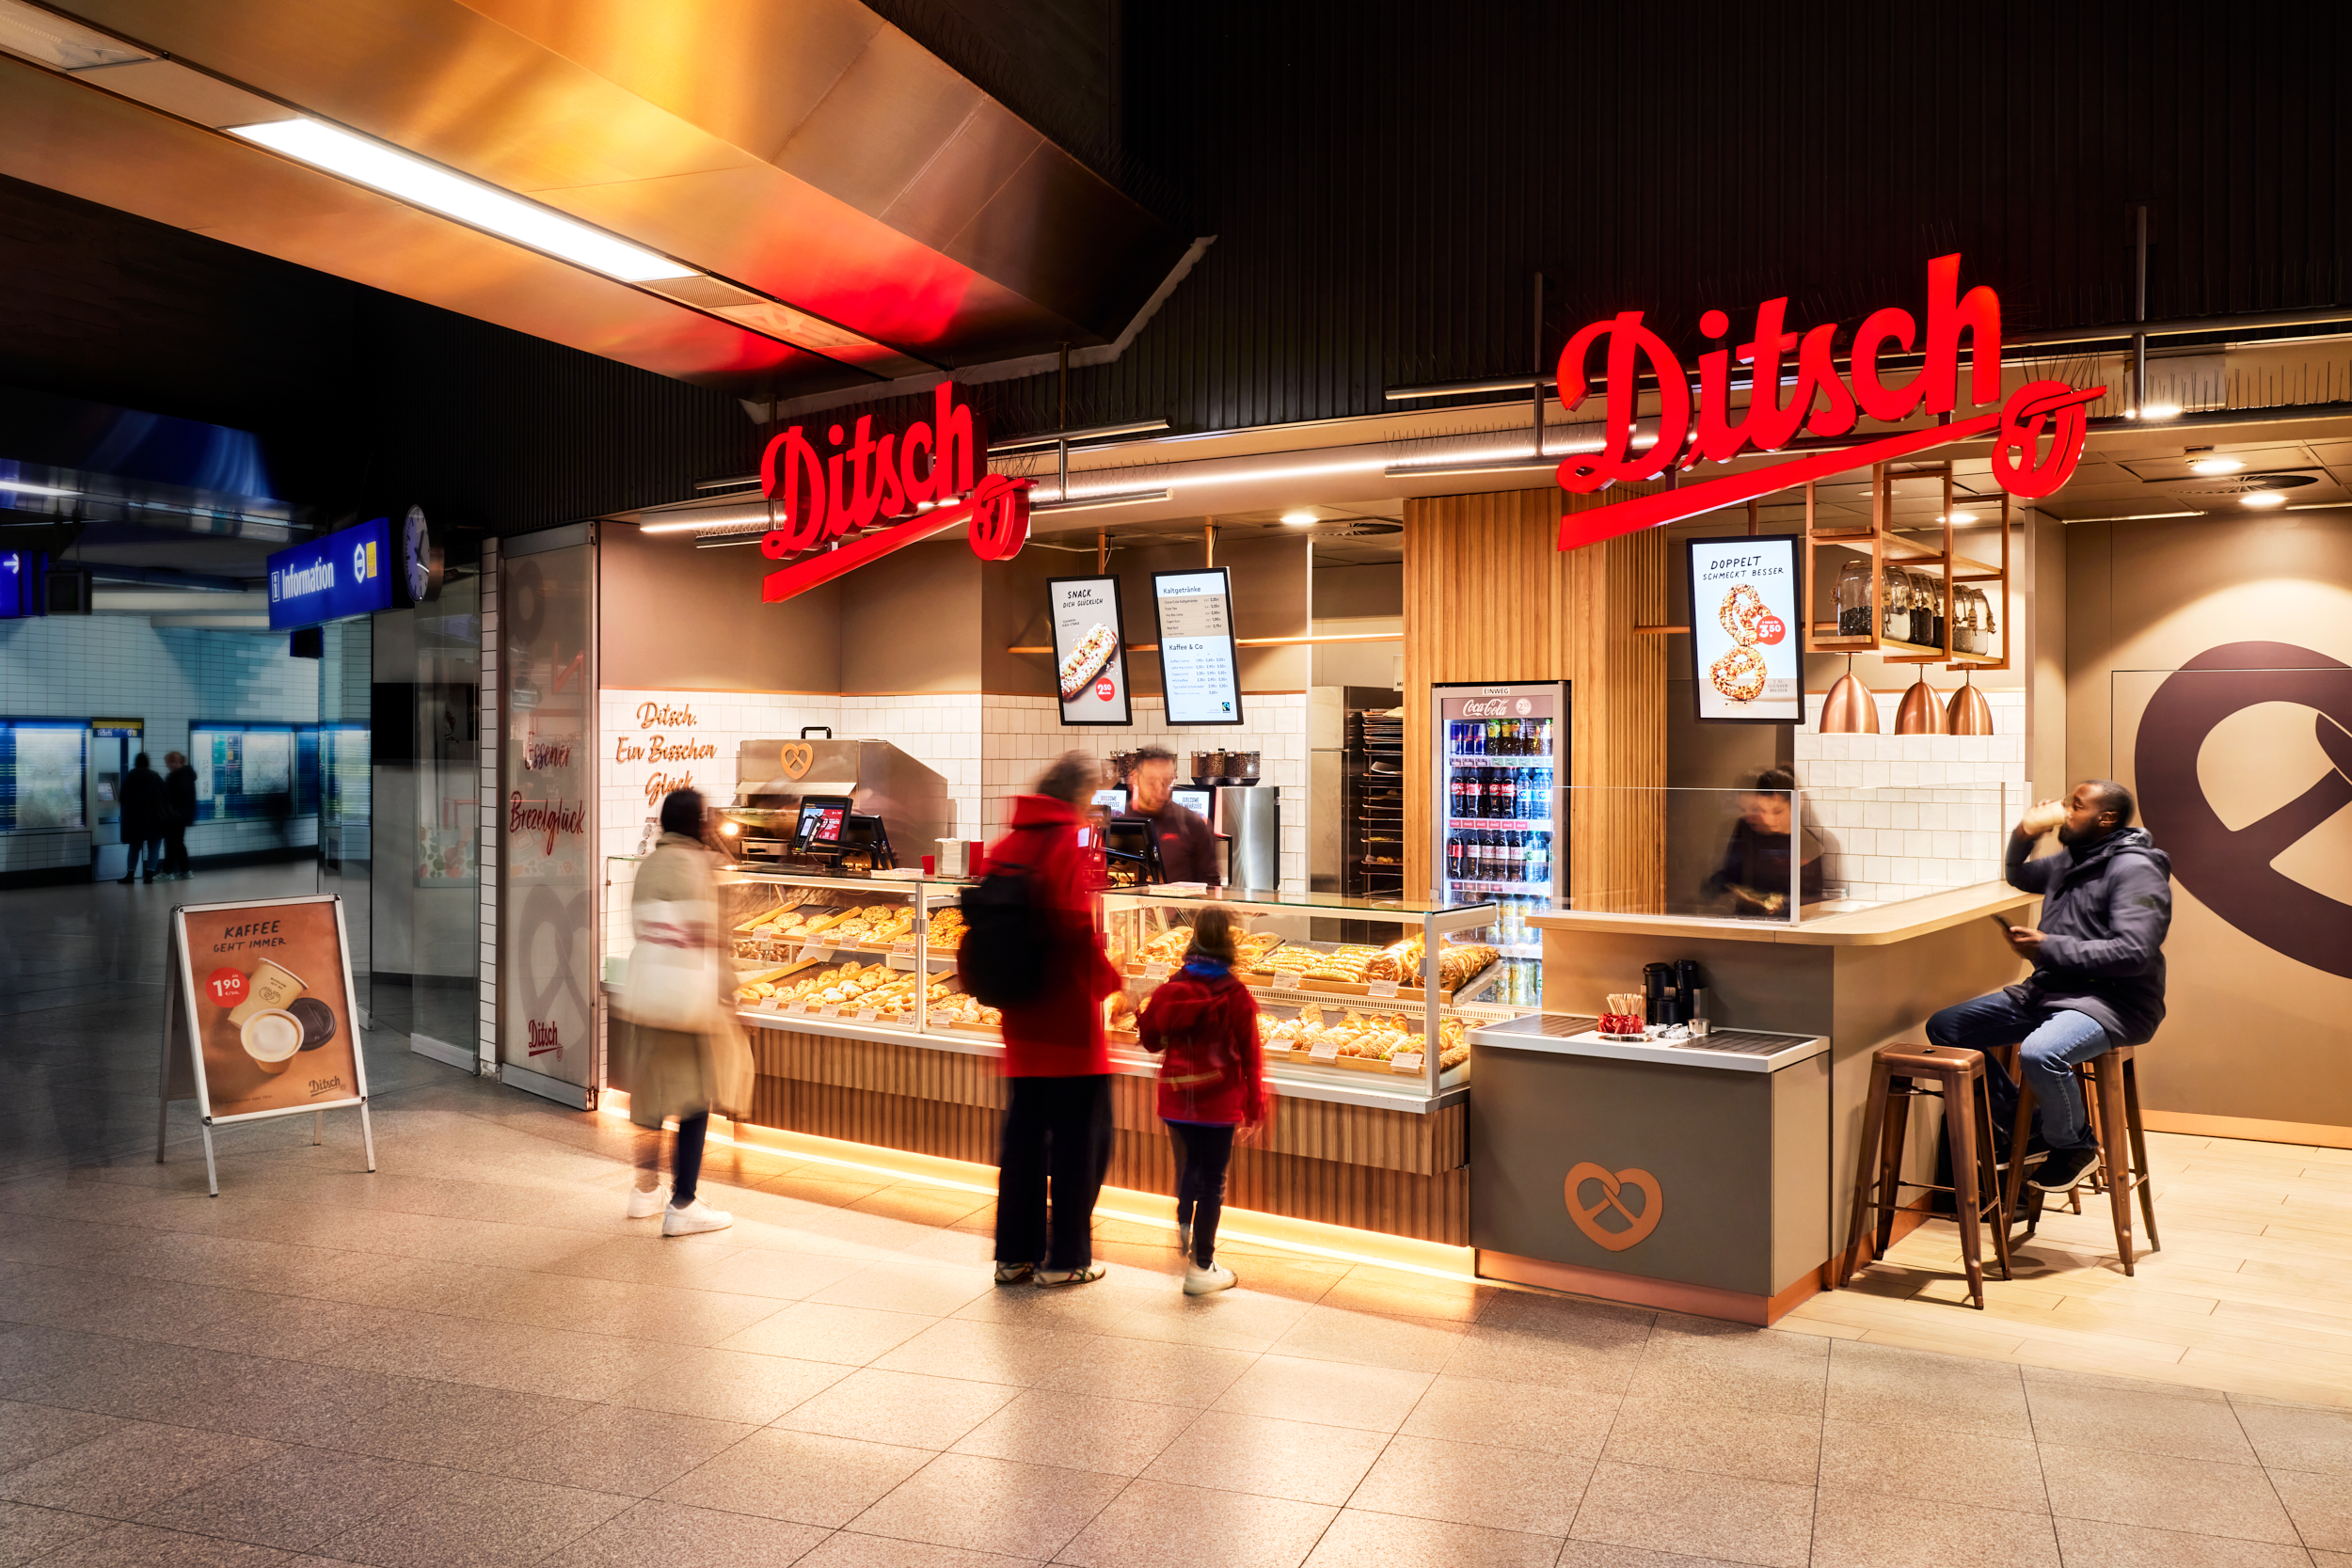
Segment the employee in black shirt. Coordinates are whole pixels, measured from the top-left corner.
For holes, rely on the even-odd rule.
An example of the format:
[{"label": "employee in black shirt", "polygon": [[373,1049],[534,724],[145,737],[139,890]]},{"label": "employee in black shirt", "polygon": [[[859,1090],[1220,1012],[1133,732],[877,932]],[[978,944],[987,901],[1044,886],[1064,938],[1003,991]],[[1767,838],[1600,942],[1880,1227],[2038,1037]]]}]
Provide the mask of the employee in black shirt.
[{"label": "employee in black shirt", "polygon": [[1136,753],[1128,778],[1130,793],[1129,816],[1151,822],[1158,841],[1165,877],[1171,882],[1215,882],[1220,879],[1216,836],[1203,817],[1171,800],[1177,767],[1174,753],[1159,747],[1145,747]]}]

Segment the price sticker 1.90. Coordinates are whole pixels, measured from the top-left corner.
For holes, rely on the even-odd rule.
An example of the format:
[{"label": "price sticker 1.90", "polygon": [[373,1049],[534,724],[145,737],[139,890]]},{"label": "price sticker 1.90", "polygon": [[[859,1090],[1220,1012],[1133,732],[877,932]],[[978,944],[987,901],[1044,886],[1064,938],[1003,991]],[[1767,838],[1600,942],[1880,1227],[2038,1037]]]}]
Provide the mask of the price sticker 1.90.
[{"label": "price sticker 1.90", "polygon": [[204,985],[207,995],[216,1006],[231,1008],[245,1001],[248,993],[248,978],[245,974],[232,968],[221,967],[214,970],[206,977]]}]

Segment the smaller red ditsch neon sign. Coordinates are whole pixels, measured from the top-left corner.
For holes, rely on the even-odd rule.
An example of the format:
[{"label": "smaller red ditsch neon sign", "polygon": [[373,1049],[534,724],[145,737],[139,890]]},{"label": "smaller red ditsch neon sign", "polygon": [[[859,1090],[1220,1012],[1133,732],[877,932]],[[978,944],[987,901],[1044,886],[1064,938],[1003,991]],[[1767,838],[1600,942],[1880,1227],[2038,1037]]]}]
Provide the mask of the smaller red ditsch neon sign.
[{"label": "smaller red ditsch neon sign", "polygon": [[934,418],[875,437],[870,414],[856,417],[852,434],[837,423],[827,432],[832,452],[822,454],[797,424],[771,439],[761,460],[761,488],[771,504],[775,524],[761,540],[762,555],[776,562],[800,557],[764,578],[763,601],[779,603],[890,553],[961,524],[968,526],[971,546],[983,561],[1010,560],[1027,540],[1031,481],[988,473],[984,427],[949,382],[934,388]]},{"label": "smaller red ditsch neon sign", "polygon": [[[2011,494],[2037,499],[2055,493],[2075,471],[2088,435],[2085,406],[2106,392],[2046,380],[2027,381],[1993,412],[1961,413],[1960,359],[1963,337],[1969,348],[1968,408],[2001,400],[2003,373],[1998,297],[1989,285],[1958,293],[1959,254],[1930,261],[1923,368],[1902,386],[1887,387],[1878,365],[1890,343],[1906,353],[1922,338],[1910,311],[1890,306],[1865,318],[1852,341],[1848,377],[1841,378],[1832,354],[1836,323],[1817,325],[1802,334],[1785,329],[1786,296],[1760,303],[1750,341],[1700,355],[1695,420],[1689,375],[1672,348],[1632,310],[1586,325],[1569,340],[1558,362],[1558,401],[1573,414],[1591,390],[1586,369],[1595,343],[1607,341],[1603,449],[1564,460],[1557,480],[1566,491],[1588,495],[1617,482],[1653,480],[1673,467],[1781,450],[1804,430],[1820,438],[1851,433],[1861,415],[1892,424],[1924,413],[1941,419],[1939,424],[1562,517],[1559,543],[1563,550],[1731,506],[1813,480],[1993,433],[1993,475]],[[1657,439],[1638,452],[1632,449],[1641,394],[1638,361],[1645,358],[1658,383]],[[1730,367],[1735,356],[1752,371],[1750,404],[1736,420],[1729,408]],[[1704,337],[1722,340],[1731,332],[1726,312],[1709,309],[1699,321]],[[1791,356],[1795,373],[1785,403],[1780,392]]]}]

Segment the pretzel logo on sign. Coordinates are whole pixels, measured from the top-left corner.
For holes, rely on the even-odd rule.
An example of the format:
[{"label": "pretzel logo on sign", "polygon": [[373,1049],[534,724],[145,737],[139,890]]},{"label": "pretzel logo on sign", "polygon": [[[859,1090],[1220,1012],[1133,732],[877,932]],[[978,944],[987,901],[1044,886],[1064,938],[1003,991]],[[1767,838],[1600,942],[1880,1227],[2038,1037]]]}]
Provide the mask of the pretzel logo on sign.
[{"label": "pretzel logo on sign", "polygon": [[[1645,1169],[1631,1168],[1612,1172],[1598,1164],[1586,1161],[1572,1167],[1565,1181],[1565,1201],[1571,1218],[1587,1238],[1609,1251],[1625,1251],[1640,1243],[1655,1230],[1662,1214],[1662,1193],[1657,1179]],[[1600,1200],[1587,1208],[1581,1193],[1587,1182],[1597,1182],[1601,1190]],[[1628,1188],[1637,1189],[1643,1197],[1638,1212],[1627,1207],[1623,1197]],[[1608,1229],[1600,1224],[1601,1217],[1612,1211],[1625,1222],[1624,1229]]]},{"label": "pretzel logo on sign", "polygon": [[806,741],[786,743],[781,747],[780,763],[786,774],[796,781],[803,777],[813,765],[813,746]]}]

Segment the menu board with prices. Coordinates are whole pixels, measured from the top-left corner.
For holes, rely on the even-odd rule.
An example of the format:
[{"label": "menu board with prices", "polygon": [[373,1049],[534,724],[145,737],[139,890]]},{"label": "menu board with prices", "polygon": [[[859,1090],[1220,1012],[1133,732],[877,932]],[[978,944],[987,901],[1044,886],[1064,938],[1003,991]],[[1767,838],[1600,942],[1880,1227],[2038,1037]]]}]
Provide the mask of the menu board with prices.
[{"label": "menu board with prices", "polygon": [[1170,725],[1189,726],[1242,723],[1244,715],[1238,688],[1230,578],[1224,567],[1198,571],[1153,574],[1153,589],[1167,719]]},{"label": "menu board with prices", "polygon": [[1699,721],[1802,723],[1804,714],[1800,631],[1803,612],[1801,541],[1791,536],[1730,536],[1688,541],[1693,677]]},{"label": "menu board with prices", "polygon": [[1115,576],[1049,578],[1048,589],[1061,722],[1066,725],[1130,725],[1133,720],[1119,580]]},{"label": "menu board with prices", "polygon": [[276,820],[313,815],[320,809],[320,726],[313,724],[279,724],[197,720],[190,724],[188,756],[196,775],[197,820]]}]

